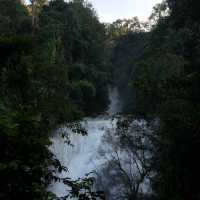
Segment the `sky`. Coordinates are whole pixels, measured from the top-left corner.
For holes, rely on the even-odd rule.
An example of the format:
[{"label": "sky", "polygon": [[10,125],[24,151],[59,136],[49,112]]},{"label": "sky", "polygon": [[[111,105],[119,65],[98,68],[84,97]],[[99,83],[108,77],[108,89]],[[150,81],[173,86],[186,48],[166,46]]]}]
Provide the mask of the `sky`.
[{"label": "sky", "polygon": [[138,16],[140,20],[144,21],[147,20],[151,13],[153,6],[162,1],[163,0],[87,0],[92,4],[98,15],[101,22],[112,22],[118,19],[128,18],[132,18],[133,17]]},{"label": "sky", "polygon": [[144,21],[147,20],[150,15],[154,5],[161,2],[161,0],[89,0],[89,3],[90,1],[97,12],[97,13],[101,22],[112,22],[118,19],[129,18],[131,18],[135,16],[138,16],[140,20]]}]

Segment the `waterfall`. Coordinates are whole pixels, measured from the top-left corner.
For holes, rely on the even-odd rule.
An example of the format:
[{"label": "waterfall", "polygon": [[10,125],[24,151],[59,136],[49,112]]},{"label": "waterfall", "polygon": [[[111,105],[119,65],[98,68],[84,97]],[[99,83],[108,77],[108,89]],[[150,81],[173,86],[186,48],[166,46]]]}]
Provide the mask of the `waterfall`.
[{"label": "waterfall", "polygon": [[112,88],[110,86],[109,91],[109,97],[110,103],[109,108],[107,112],[107,113],[109,116],[117,114],[120,112],[121,112],[122,106],[122,105],[119,94],[118,89],[116,87]]},{"label": "waterfall", "polygon": [[[64,126],[57,130],[57,134],[52,139],[52,143],[51,150],[63,166],[68,167],[68,172],[63,172],[57,176],[64,178],[68,177],[74,180],[85,177],[85,175],[94,171],[97,173],[97,180],[96,187],[106,192],[107,199],[114,200],[118,198],[114,195],[126,193],[127,185],[123,183],[124,180],[119,170],[118,166],[114,164],[117,160],[121,166],[133,182],[134,186],[134,181],[137,183],[135,179],[139,178],[138,173],[138,168],[143,169],[137,157],[141,153],[138,151],[136,156],[134,155],[136,151],[129,147],[120,148],[119,135],[115,134],[117,126],[117,118],[112,117],[121,112],[121,102],[117,88],[109,88],[109,94],[110,104],[108,110],[105,114],[95,118],[87,118],[82,120],[81,125],[87,130],[87,135],[85,136],[80,135],[73,132],[68,128]],[[139,121],[137,120],[133,120],[130,131],[128,133],[130,138],[135,138],[137,140],[142,136],[138,134],[138,130],[142,132],[151,132],[147,128],[146,122],[143,120]],[[50,186],[49,190],[54,193],[59,197],[68,195],[67,186],[60,182],[55,182]],[[145,178],[141,183],[139,189],[140,193],[149,193],[149,181]],[[69,136],[72,145],[66,144],[62,136],[63,133]],[[151,157],[148,153],[142,152],[143,159],[151,159]],[[149,143],[148,139],[141,138],[141,143]],[[125,198],[121,199],[125,200]]]},{"label": "waterfall", "polygon": [[[64,172],[58,176],[63,177],[69,177],[73,179],[83,178],[86,174],[91,172],[99,168],[105,161],[104,159],[99,157],[99,150],[102,143],[102,139],[105,134],[107,130],[113,129],[116,125],[116,120],[113,120],[111,116],[119,112],[121,107],[120,104],[119,96],[117,88],[110,89],[109,90],[110,105],[107,113],[106,111],[107,115],[94,118],[90,118],[84,119],[81,123],[88,133],[87,136],[83,136],[76,134],[72,133],[70,129],[66,127],[60,128],[52,139],[52,145],[50,148],[62,165],[68,167],[68,172]],[[67,195],[67,189],[65,185],[60,182],[56,182],[51,185],[49,189],[51,191],[60,197]],[[68,134],[72,145],[67,145],[63,139],[63,138],[59,132],[63,133]]]}]

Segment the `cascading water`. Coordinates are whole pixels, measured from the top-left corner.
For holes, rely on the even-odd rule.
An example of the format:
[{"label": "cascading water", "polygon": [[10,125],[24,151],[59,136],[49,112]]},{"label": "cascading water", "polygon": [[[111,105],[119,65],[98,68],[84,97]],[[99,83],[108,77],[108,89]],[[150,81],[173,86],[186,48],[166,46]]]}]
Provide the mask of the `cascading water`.
[{"label": "cascading water", "polygon": [[[107,130],[115,129],[116,125],[116,120],[112,120],[112,115],[116,114],[116,113],[120,112],[121,106],[117,89],[113,88],[114,89],[109,89],[110,106],[107,112],[104,116],[100,116],[96,118],[88,118],[83,120],[81,124],[85,128],[87,132],[87,136],[83,136],[76,134],[72,133],[68,128],[60,128],[63,130],[57,130],[64,132],[69,135],[70,140],[73,146],[66,144],[63,138],[60,134],[56,134],[52,139],[52,143],[51,150],[55,155],[62,165],[68,167],[68,172],[64,172],[58,176],[63,177],[69,177],[73,179],[83,178],[86,174],[98,169],[105,161],[104,159],[99,157],[99,150],[102,144],[102,139]],[[49,189],[59,197],[65,196],[67,193],[67,189],[65,185],[61,182],[56,182],[51,185]]]},{"label": "cascading water", "polygon": [[[148,194],[150,190],[148,179],[144,178],[147,175],[145,170],[143,170],[141,160],[145,161],[151,159],[151,155],[149,153],[139,151],[133,148],[135,141],[140,140],[139,144],[143,145],[145,142],[145,146],[149,141],[139,133],[145,132],[148,134],[152,134],[148,131],[145,120],[137,121],[139,120],[134,120],[131,124],[130,130],[125,133],[128,134],[128,144],[126,144],[122,147],[120,143],[120,136],[116,134],[118,118],[112,116],[114,116],[121,111],[121,103],[118,91],[116,88],[109,89],[110,106],[106,114],[95,118],[87,118],[82,121],[81,124],[87,132],[86,137],[72,132],[68,127],[63,127],[59,129],[57,134],[52,139],[53,145],[51,146],[51,150],[63,166],[68,167],[68,172],[63,172],[57,176],[64,178],[68,177],[74,180],[85,177],[85,175],[95,171],[97,175],[97,179],[96,188],[105,191],[108,200],[123,199],[121,200],[130,199],[124,197],[120,198],[115,196],[117,194],[122,194],[139,192]],[[60,182],[56,182],[51,185],[49,189],[59,197],[68,195],[67,186]],[[69,136],[70,141],[72,145],[67,144],[59,132]],[[137,188],[137,183],[139,183],[138,191],[132,191],[128,188]],[[131,183],[127,185],[127,180],[124,179],[124,175],[129,179],[128,182]],[[133,143],[129,146],[131,139]],[[149,142],[148,147],[152,146]]]}]

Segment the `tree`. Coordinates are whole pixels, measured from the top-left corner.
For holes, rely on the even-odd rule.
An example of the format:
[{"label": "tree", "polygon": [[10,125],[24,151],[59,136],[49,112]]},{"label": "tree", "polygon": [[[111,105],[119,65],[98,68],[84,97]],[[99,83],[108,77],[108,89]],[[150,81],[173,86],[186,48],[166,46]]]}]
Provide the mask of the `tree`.
[{"label": "tree", "polygon": [[106,132],[104,139],[106,150],[102,148],[100,152],[105,158],[106,162],[101,169],[97,171],[97,188],[105,191],[107,198],[111,199],[128,200],[133,200],[146,198],[150,195],[151,187],[149,182],[149,178],[152,177],[152,158],[154,151],[152,140],[154,139],[154,136],[150,126],[145,121],[141,122],[138,121],[129,116],[122,119],[119,118],[117,121],[117,128],[110,131]]},{"label": "tree", "polygon": [[142,22],[139,21],[138,17],[135,17],[131,19],[126,19],[120,20],[122,19],[117,20],[111,24],[106,24],[107,36],[111,39],[116,39],[121,37],[130,33],[143,32],[145,30],[146,26],[146,24]]},{"label": "tree", "polygon": [[[104,51],[104,27],[100,24],[91,7],[86,4],[70,2],[67,3],[61,0],[53,1],[45,5],[45,1],[32,1],[32,24],[30,15],[26,6],[21,4],[19,0],[2,0],[0,3],[0,50],[1,54],[0,67],[0,126],[1,130],[0,135],[0,199],[27,199],[34,200],[39,199],[44,200],[57,199],[57,197],[46,189],[52,181],[61,180],[54,174],[66,170],[49,150],[50,141],[49,137],[52,130],[64,123],[78,120],[82,117],[91,113],[91,111],[86,112],[86,102],[89,98],[92,102],[94,107],[105,103],[98,97],[100,89],[96,93],[96,88],[107,88],[106,85],[99,87],[100,82],[106,82],[106,78],[102,79],[107,73],[105,68]],[[71,68],[79,64],[87,67],[80,78],[73,77]],[[74,85],[78,86],[77,91],[81,89],[82,100],[79,105],[71,96],[72,90]],[[75,187],[81,185],[80,181],[74,182],[67,180]],[[91,192],[86,179],[83,188]],[[94,33],[97,28],[98,34]],[[98,103],[94,102],[98,98]]]},{"label": "tree", "polygon": [[32,27],[34,32],[37,28],[38,30],[39,24],[39,13],[40,13],[42,8],[45,3],[47,3],[47,0],[30,0],[31,4],[31,8],[32,20]]},{"label": "tree", "polygon": [[153,187],[158,199],[199,199],[199,193],[197,187],[197,180],[199,176],[199,166],[196,162],[194,155],[199,151],[198,146],[198,137],[199,129],[197,128],[199,123],[198,115],[199,111],[199,99],[198,95],[199,89],[199,62],[198,58],[199,52],[199,19],[197,15],[197,10],[198,6],[196,2],[188,1],[168,1],[169,9],[169,15],[162,16],[162,7],[157,7],[156,14],[158,20],[149,34],[148,42],[143,55],[136,60],[133,59],[134,62],[132,74],[133,91],[135,107],[137,108],[134,113],[138,112],[153,118],[157,117],[161,120],[159,129],[155,131],[155,136],[160,139],[155,143],[156,148],[154,160],[158,161],[154,166],[155,173],[156,175],[153,180]]}]

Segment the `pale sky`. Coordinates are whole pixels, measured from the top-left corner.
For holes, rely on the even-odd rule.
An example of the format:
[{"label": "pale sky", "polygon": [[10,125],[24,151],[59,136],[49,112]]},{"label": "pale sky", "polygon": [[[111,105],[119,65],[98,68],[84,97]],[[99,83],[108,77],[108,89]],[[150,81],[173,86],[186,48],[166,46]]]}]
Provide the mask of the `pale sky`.
[{"label": "pale sky", "polygon": [[151,13],[153,6],[162,1],[163,0],[89,0],[87,1],[91,2],[97,13],[101,22],[112,22],[118,19],[128,18],[132,18],[133,17],[138,16],[140,20],[144,21],[147,20]]},{"label": "pale sky", "polygon": [[162,1],[163,0],[89,0],[92,4],[95,9],[96,10],[101,22],[112,22],[118,19],[129,18],[131,18],[135,16],[138,16],[140,20],[144,21],[147,20],[151,13],[153,6]]}]

